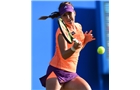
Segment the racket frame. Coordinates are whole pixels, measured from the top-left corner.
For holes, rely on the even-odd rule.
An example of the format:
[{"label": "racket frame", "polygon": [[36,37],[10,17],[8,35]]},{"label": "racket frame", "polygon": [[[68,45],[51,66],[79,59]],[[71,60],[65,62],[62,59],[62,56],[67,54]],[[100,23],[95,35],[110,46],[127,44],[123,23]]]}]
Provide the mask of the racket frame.
[{"label": "racket frame", "polygon": [[[69,31],[65,24],[61,18],[58,18],[58,24],[61,32],[66,41],[70,44],[72,44],[74,38],[70,32]],[[67,31],[71,41],[68,40],[63,31],[61,27],[60,23],[61,21],[66,29],[66,31]]]}]

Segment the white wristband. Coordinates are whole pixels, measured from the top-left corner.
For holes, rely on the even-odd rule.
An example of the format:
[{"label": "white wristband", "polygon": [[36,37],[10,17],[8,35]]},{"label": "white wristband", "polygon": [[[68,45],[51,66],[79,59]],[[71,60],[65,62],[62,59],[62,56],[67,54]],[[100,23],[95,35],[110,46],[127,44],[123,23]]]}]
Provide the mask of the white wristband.
[{"label": "white wristband", "polygon": [[74,47],[72,45],[71,49],[72,51],[76,51]]}]

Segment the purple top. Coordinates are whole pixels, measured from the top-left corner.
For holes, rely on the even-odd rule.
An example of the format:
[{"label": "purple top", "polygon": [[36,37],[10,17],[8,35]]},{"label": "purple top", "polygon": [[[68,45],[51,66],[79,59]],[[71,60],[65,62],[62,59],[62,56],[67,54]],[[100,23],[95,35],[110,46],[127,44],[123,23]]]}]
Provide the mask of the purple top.
[{"label": "purple top", "polygon": [[74,7],[71,5],[64,5],[66,6],[62,6],[59,11],[60,15],[64,14],[66,12],[73,12],[74,11]]}]

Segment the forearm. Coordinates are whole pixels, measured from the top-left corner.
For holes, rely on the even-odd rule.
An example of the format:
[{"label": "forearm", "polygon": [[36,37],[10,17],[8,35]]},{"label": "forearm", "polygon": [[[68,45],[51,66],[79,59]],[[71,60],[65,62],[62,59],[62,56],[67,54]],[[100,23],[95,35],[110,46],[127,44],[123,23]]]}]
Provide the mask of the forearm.
[{"label": "forearm", "polygon": [[[73,53],[75,52],[75,50],[73,50],[73,48],[72,49],[67,47],[67,43],[63,37],[62,34],[61,34],[58,36],[58,44],[59,44],[59,49],[60,49],[61,55],[65,59],[69,58],[70,56],[72,56]],[[73,46],[72,47],[73,47]]]},{"label": "forearm", "polygon": [[81,48],[81,42],[74,41],[74,44],[70,47],[72,48],[68,48],[67,42],[65,40],[61,34],[58,36],[58,41],[59,47],[61,54],[61,56],[65,59],[66,59],[72,56],[73,54],[76,50]]},{"label": "forearm", "polygon": [[63,51],[61,54],[64,59],[66,59],[73,55],[73,53],[76,51],[74,51],[70,48],[68,49]]}]

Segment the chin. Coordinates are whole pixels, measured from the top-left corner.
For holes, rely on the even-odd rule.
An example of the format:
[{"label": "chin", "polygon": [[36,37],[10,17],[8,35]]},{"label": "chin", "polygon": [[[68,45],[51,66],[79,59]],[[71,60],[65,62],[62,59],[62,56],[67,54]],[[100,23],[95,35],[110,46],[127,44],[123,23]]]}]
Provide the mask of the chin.
[{"label": "chin", "polygon": [[67,24],[72,25],[75,23],[73,22],[67,22]]}]

